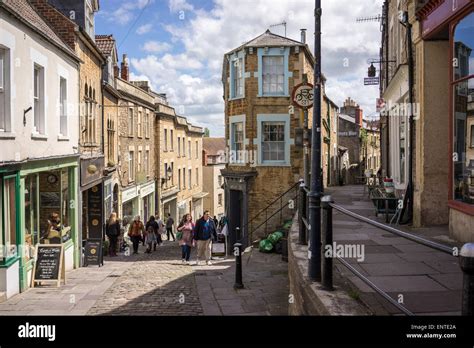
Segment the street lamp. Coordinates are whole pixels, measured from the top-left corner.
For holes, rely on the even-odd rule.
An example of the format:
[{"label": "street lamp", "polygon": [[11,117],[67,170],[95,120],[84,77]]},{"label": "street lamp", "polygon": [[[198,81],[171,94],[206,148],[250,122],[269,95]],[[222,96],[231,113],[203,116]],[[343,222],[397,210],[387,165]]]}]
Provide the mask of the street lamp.
[{"label": "street lamp", "polygon": [[308,276],[311,281],[321,281],[321,198],[322,194],[321,173],[321,100],[322,96],[321,75],[321,19],[322,13],[321,4],[321,0],[315,0],[315,35],[314,56],[315,60],[314,75],[314,98],[312,142],[311,183],[309,197],[309,226],[310,240],[309,253]]}]

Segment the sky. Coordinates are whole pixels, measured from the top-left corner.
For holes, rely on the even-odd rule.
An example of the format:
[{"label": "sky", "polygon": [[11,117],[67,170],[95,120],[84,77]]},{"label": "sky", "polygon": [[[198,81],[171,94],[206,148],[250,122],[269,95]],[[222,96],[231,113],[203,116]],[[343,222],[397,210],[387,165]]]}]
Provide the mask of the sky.
[{"label": "sky", "polygon": [[[130,60],[132,80],[148,80],[155,91],[167,94],[168,100],[180,116],[186,116],[192,123],[209,129],[212,137],[224,136],[224,113],[223,90],[221,79],[224,54],[270,29],[274,34],[285,35],[284,26],[270,26],[287,21],[287,37],[300,41],[300,29],[307,29],[307,40],[313,50],[314,34],[314,1],[308,0],[100,0],[100,10],[96,16],[96,34],[113,34],[117,42],[119,61],[125,52]],[[364,86],[363,78],[367,76],[367,59],[378,59],[381,35],[379,22],[356,22],[356,18],[375,16],[381,13],[383,0],[322,0],[322,70],[327,79],[326,95],[341,107],[345,99],[350,97],[360,104],[366,117],[374,117],[378,86]]]}]

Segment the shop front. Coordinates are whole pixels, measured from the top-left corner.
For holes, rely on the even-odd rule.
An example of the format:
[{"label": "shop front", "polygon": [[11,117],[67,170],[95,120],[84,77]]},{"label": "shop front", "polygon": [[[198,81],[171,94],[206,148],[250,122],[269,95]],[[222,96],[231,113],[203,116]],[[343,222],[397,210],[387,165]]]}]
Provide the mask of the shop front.
[{"label": "shop front", "polygon": [[136,186],[131,187],[121,192],[122,210],[122,214],[121,218],[126,226],[130,221],[132,221],[135,216],[139,214],[140,205],[138,189]]},{"label": "shop front", "polygon": [[141,185],[139,190],[140,192],[140,202],[141,200],[140,214],[143,221],[147,221],[150,217],[155,215],[155,181],[147,184]]},{"label": "shop front", "polygon": [[78,211],[77,207],[78,163],[76,156],[40,161],[30,161],[18,167],[13,172],[6,169],[0,175],[1,189],[0,210],[0,224],[1,228],[0,243],[2,250],[0,257],[0,292],[6,292],[8,297],[30,288],[34,261],[35,251],[38,244],[63,244],[65,252],[65,267],[67,271],[79,266],[80,244],[78,240]]},{"label": "shop front", "polygon": [[435,2],[431,1],[419,11],[423,40],[436,42],[442,40],[449,44],[448,48],[449,52],[443,51],[437,56],[432,56],[430,60],[446,59],[449,73],[448,84],[443,90],[447,89],[449,97],[448,126],[449,137],[448,182],[449,227],[451,237],[461,242],[474,242],[474,53],[474,2],[467,0],[446,0]]}]

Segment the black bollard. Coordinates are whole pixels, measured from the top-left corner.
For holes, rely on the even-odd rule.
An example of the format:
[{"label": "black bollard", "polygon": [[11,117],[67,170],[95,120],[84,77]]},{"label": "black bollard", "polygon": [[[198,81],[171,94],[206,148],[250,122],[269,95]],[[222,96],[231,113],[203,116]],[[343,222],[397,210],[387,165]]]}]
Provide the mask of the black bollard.
[{"label": "black bollard", "polygon": [[235,280],[234,289],[243,289],[244,287],[242,280],[242,244],[240,243],[235,243],[234,246],[234,255],[236,259],[236,267]]},{"label": "black bollard", "polygon": [[324,290],[331,291],[333,290],[333,263],[334,249],[330,256],[325,256],[326,246],[332,248],[333,240],[332,215],[332,208],[329,204],[333,202],[330,195],[322,197],[322,207],[323,211],[322,224],[323,224],[322,229],[321,239],[322,245],[321,249],[322,271],[322,287]]},{"label": "black bollard", "polygon": [[474,316],[474,243],[468,243],[463,246],[460,253],[460,265],[463,272],[463,281],[462,304],[462,316]]},{"label": "black bollard", "polygon": [[302,179],[301,181],[300,179],[299,194],[298,212],[299,220],[299,239],[298,243],[301,245],[307,245],[306,227],[303,221],[304,217],[307,221],[306,208],[306,199],[305,184]]}]

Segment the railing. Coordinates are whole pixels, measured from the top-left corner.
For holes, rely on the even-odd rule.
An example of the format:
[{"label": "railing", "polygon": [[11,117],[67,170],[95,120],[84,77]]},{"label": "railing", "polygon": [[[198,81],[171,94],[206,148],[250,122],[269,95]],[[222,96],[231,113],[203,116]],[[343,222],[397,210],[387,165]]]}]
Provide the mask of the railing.
[{"label": "railing", "polygon": [[[293,185],[287,190],[267,205],[267,207],[263,209],[251,218],[248,222],[244,227],[243,231],[250,231],[248,232],[250,242],[254,243],[253,236],[261,227],[265,226],[265,235],[267,235],[268,230],[268,226],[274,217],[279,214],[279,219],[278,221],[280,225],[283,223],[284,213],[285,208],[288,208],[290,200],[294,202],[295,206],[293,209],[297,209],[298,205],[298,197],[299,193],[297,188],[298,188],[300,183],[298,182]],[[260,217],[261,221],[258,221]]]},{"label": "railing", "polygon": [[[327,246],[333,246],[333,210],[382,230],[412,241],[425,246],[451,255],[459,258],[460,265],[464,275],[463,282],[462,305],[462,315],[474,316],[474,243],[465,244],[460,251],[456,248],[451,248],[416,235],[402,231],[354,213],[332,202],[330,196],[324,196],[321,201],[321,264],[316,266],[321,267],[321,282],[322,288],[328,291],[333,291],[333,259],[335,258],[378,294],[380,295],[406,315],[414,315],[411,311],[394,299],[386,292],[381,289],[369,279],[361,273],[348,262],[333,252],[331,255],[327,256],[325,252]],[[307,244],[309,227],[308,215],[308,195],[309,191],[302,182],[300,186],[299,207],[299,244]]]}]

